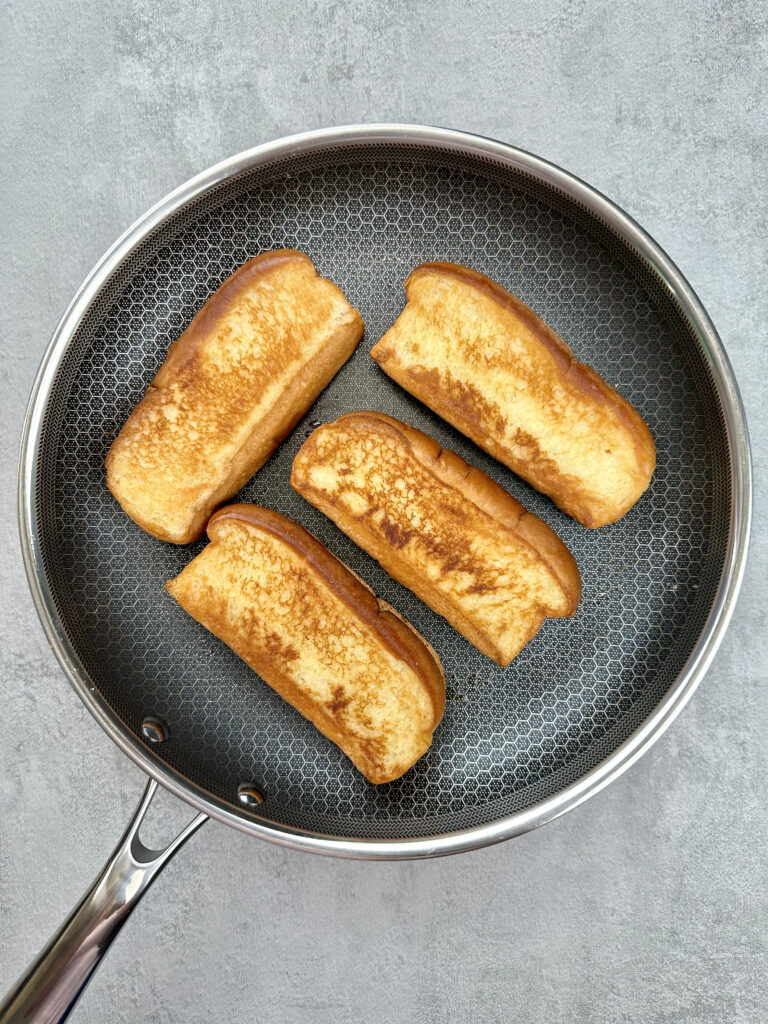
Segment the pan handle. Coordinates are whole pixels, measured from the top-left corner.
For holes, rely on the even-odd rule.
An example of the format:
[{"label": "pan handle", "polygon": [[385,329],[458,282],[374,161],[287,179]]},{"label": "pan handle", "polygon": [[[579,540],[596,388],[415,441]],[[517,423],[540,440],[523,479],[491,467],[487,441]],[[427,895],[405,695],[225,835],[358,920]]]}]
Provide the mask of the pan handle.
[{"label": "pan handle", "polygon": [[154,780],[150,780],[134,815],[124,834],[104,868],[82,900],[0,1006],[0,1024],[56,1024],[67,1018],[115,937],[158,873],[187,840],[208,818],[202,812],[163,850],[149,850],[138,837],[138,832],[158,785]]}]

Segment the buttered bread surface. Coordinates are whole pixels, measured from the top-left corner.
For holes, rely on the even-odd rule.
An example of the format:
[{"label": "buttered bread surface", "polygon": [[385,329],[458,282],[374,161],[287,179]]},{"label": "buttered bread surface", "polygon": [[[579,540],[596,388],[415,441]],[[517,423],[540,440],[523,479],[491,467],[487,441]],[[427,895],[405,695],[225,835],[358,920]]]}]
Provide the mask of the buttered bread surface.
[{"label": "buttered bread surface", "polygon": [[491,479],[414,428],[377,412],[350,413],[315,430],[294,459],[291,485],[383,565],[386,570],[441,615],[478,648],[501,665],[507,665],[547,618],[572,615],[578,603],[581,585],[578,570],[568,550],[552,530],[526,510]]},{"label": "buttered bread surface", "polygon": [[427,750],[444,708],[446,683],[438,657],[422,637],[301,526],[270,510],[250,505],[233,505],[216,512],[208,527],[209,545],[166,587],[186,611],[227,644],[269,684],[345,752],[370,781],[378,784],[399,777]]},{"label": "buttered bread surface", "polygon": [[439,262],[419,265],[406,280],[407,305],[394,325],[371,350],[371,355],[388,375],[540,491],[550,496],[563,510],[589,528],[612,523],[626,513],[647,488],[655,466],[655,448],[649,430],[637,412],[591,368],[577,362],[568,346],[527,306],[496,283],[469,268]]},{"label": "buttered bread surface", "polygon": [[143,529],[163,540],[184,544],[200,536],[212,511],[240,489],[278,445],[353,351],[363,333],[362,318],[333,283],[319,276],[308,256],[291,249],[264,253],[248,262],[226,281],[206,303],[180,338],[170,347],[167,358],[111,448],[107,458],[107,484],[124,509]]}]

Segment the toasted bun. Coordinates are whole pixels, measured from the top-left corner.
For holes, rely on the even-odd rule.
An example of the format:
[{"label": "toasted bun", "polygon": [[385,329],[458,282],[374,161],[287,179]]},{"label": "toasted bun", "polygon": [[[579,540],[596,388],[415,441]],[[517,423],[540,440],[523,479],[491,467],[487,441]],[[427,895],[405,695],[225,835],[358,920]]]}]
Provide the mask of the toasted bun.
[{"label": "toasted bun", "polygon": [[383,783],[399,777],[427,750],[445,706],[445,678],[438,656],[422,637],[388,605],[379,601],[363,582],[301,526],[269,509],[244,504],[222,507],[208,522],[209,545],[166,588],[186,611],[228,645],[274,689],[344,751],[371,783]]},{"label": "toasted bun", "polygon": [[499,664],[505,666],[536,633],[546,617],[572,616],[580,598],[581,582],[575,561],[555,533],[487,476],[416,429],[378,412],[354,412],[315,430],[295,457],[290,484],[376,559],[395,578],[446,619],[473,644]]},{"label": "toasted bun", "polygon": [[167,354],[167,358],[110,449],[107,461],[107,485],[128,515],[153,536],[181,545],[200,537],[212,511],[238,491],[275,449],[354,350],[363,333],[363,320],[334,284],[318,276],[309,257],[292,249],[265,253],[247,262],[214,293]]},{"label": "toasted bun", "polygon": [[567,345],[528,307],[496,283],[473,270],[450,263],[433,262],[419,265],[406,280],[407,305],[394,325],[371,350],[371,355],[389,376],[541,492],[550,496],[563,510],[587,527],[599,527],[619,519],[634,505],[647,488],[655,467],[656,452],[651,434],[636,410],[591,368],[576,361]]}]

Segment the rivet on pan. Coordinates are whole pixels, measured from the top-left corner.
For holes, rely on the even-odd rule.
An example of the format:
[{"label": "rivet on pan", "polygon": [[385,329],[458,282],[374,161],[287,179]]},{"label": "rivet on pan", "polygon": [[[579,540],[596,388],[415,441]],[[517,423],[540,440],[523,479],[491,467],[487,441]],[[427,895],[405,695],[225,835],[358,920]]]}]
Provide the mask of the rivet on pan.
[{"label": "rivet on pan", "polygon": [[169,734],[167,726],[159,719],[155,717],[146,717],[142,723],[141,730],[143,737],[152,743],[159,743],[163,742],[167,739]]},{"label": "rivet on pan", "polygon": [[238,799],[240,803],[249,809],[253,810],[264,802],[265,798],[261,791],[252,784],[241,784],[238,789]]}]

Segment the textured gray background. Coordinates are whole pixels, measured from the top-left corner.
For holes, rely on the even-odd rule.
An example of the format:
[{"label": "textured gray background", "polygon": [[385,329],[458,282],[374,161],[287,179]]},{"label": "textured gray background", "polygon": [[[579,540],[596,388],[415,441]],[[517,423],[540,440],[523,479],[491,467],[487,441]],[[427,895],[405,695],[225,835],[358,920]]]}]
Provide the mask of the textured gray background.
[{"label": "textured gray background", "polygon": [[18,548],[14,506],[17,443],[26,398],[46,342],[73,291],[104,249],[146,207],[192,174],[241,149],[300,129],[358,121],[401,120],[449,125],[505,139],[560,163],[610,195],[640,221],[683,268],[721,331],[742,388],[754,443],[756,523],[744,589],[727,639],[692,704],[644,759],[593,801],[535,833],[495,848],[441,861],[393,864],[345,862],[291,854],[210,823],[169,867],[148,902],[139,908],[75,1013],[75,1021],[292,1021],[753,1022],[764,1018],[768,993],[759,973],[766,955],[766,576],[766,321],[767,22],[761,0],[729,3],[503,2],[464,4],[385,2],[291,5],[194,2],[95,4],[70,0],[6,0],[2,17],[1,325],[0,652],[0,988],[10,983],[98,871],[141,791],[143,776],[103,735],[69,688],[46,645],[27,593]]}]

